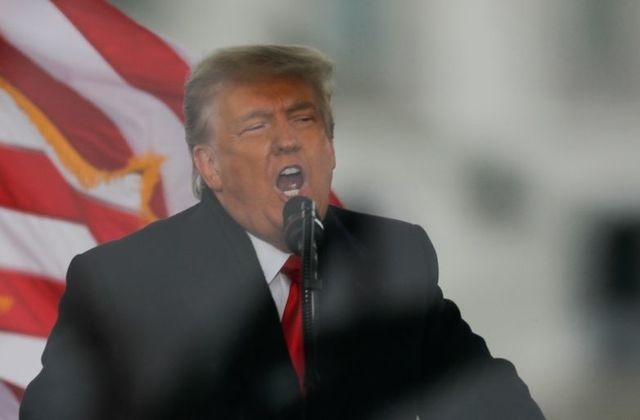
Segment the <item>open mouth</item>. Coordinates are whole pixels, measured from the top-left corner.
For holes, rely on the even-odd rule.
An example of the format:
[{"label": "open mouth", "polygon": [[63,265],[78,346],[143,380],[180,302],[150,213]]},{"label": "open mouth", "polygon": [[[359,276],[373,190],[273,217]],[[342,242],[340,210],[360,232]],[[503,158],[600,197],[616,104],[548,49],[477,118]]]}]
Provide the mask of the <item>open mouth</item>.
[{"label": "open mouth", "polygon": [[276,184],[277,188],[287,196],[292,197],[298,195],[303,184],[304,180],[302,169],[299,165],[295,165],[284,167],[279,173]]}]

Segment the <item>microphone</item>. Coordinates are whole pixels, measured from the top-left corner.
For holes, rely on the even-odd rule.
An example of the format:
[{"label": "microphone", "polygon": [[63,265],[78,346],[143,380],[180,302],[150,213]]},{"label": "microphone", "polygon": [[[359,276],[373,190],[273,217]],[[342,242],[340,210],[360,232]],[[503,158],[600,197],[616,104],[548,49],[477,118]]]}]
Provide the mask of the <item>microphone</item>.
[{"label": "microphone", "polygon": [[301,256],[302,264],[302,291],[303,344],[305,351],[305,376],[304,381],[308,397],[312,396],[319,383],[319,373],[317,367],[317,323],[319,316],[319,293],[322,289],[322,281],[318,274],[318,259],[317,246],[322,236],[324,228],[318,216],[315,203],[311,199],[301,196],[297,196],[288,200],[283,209],[284,232],[286,245],[295,254]]},{"label": "microphone", "polygon": [[288,248],[295,254],[299,256],[303,255],[305,249],[310,251],[312,247],[316,247],[322,238],[324,227],[318,216],[315,202],[306,197],[300,196],[296,196],[287,201],[284,207],[283,212],[285,241]]}]

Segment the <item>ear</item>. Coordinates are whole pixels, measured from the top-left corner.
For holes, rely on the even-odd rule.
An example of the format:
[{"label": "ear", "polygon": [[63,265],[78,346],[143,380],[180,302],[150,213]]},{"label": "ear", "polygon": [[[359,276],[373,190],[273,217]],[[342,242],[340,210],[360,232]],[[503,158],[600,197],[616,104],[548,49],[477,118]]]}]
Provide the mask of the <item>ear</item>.
[{"label": "ear", "polygon": [[334,144],[333,139],[332,137],[331,139],[329,139],[330,148],[331,158],[331,167],[333,171],[336,167],[336,160]]},{"label": "ear", "polygon": [[194,147],[192,154],[193,161],[200,175],[208,187],[212,190],[218,192],[222,190],[222,181],[220,176],[214,149],[210,144],[201,144]]}]

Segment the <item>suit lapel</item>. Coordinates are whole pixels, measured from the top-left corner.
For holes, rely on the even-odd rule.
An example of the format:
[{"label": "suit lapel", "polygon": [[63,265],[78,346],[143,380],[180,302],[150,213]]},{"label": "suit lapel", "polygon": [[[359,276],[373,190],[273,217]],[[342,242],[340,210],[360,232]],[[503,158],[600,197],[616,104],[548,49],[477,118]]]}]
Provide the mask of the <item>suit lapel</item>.
[{"label": "suit lapel", "polygon": [[[366,349],[362,348],[360,331],[358,327],[366,303],[367,289],[366,274],[361,271],[366,265],[366,251],[362,244],[349,232],[354,227],[347,225],[348,221],[340,219],[334,211],[330,210],[325,219],[325,237],[319,255],[320,274],[325,285],[320,297],[319,343],[318,354],[321,381],[325,383],[339,383],[348,388],[348,382],[360,377],[359,373],[366,359]],[[361,386],[355,382],[352,386]]]},{"label": "suit lapel", "polygon": [[[210,194],[206,194],[195,210],[186,226],[180,241],[181,272],[185,273],[185,281],[192,286],[192,293],[205,295],[207,299],[211,299],[206,308],[207,312],[216,314],[226,321],[239,327],[245,326],[256,311],[261,313],[276,325],[277,313],[271,303],[268,289],[254,251],[247,236],[240,226],[235,223],[214,200]],[[238,333],[229,328],[229,333],[234,336]]]},{"label": "suit lapel", "polygon": [[365,413],[357,411],[365,407],[374,407],[389,396],[381,395],[380,375],[394,370],[395,333],[402,324],[394,324],[394,320],[389,318],[387,297],[384,291],[385,275],[378,271],[380,265],[375,259],[380,253],[374,251],[375,242],[369,239],[379,234],[371,231],[372,226],[363,217],[353,217],[351,213],[332,209],[325,220],[326,238],[319,260],[325,285],[321,297],[320,310],[318,359],[322,385],[318,401],[320,406],[331,407],[337,412],[327,412],[325,417],[330,418],[338,413],[347,416],[353,408],[357,413],[352,417],[367,417]]},{"label": "suit lapel", "polygon": [[[253,247],[245,231],[223,209],[211,193],[207,192],[194,212],[181,241],[182,272],[186,273],[184,281],[190,284],[194,303],[189,308],[190,314],[208,339],[205,343],[211,353],[209,363],[215,365],[213,370],[220,375],[220,382],[229,384],[227,391],[236,396],[243,396],[243,410],[250,412],[279,412],[293,405],[301,396],[285,344],[278,314]],[[274,392],[282,397],[279,401],[273,398]]]},{"label": "suit lapel", "polygon": [[354,301],[366,291],[366,280],[360,270],[366,266],[366,251],[364,247],[350,232],[350,227],[345,225],[345,221],[340,219],[331,207],[324,222],[325,226],[325,232],[324,239],[319,252],[319,273],[324,283],[324,289],[321,294],[322,326],[330,330],[345,328],[345,324],[357,317],[358,306],[354,306]]}]

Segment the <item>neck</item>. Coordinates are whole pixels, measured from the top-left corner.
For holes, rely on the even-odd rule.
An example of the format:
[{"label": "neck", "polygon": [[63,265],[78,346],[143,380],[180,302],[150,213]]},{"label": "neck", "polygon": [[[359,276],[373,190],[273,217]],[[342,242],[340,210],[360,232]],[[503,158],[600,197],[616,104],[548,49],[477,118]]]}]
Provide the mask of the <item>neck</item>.
[{"label": "neck", "polygon": [[288,248],[283,233],[281,232],[273,236],[268,236],[255,231],[244,226],[235,219],[226,209],[222,202],[221,198],[214,192],[207,188],[202,191],[202,202],[209,203],[218,211],[222,213],[227,217],[234,222],[241,228],[255,237],[273,246],[283,252],[289,253],[291,252]]}]

